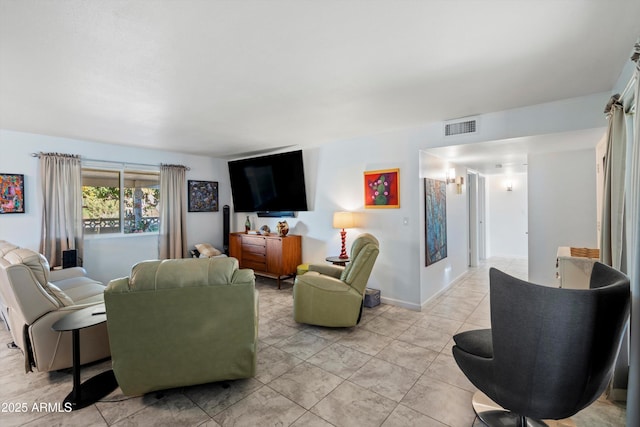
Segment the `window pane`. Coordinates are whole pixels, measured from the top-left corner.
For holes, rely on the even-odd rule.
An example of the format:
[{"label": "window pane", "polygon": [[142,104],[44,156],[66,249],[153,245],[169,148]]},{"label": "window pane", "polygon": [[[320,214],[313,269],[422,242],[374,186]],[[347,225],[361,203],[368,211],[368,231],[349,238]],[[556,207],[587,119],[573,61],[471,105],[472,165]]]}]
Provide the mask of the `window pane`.
[{"label": "window pane", "polygon": [[83,169],[82,173],[83,185],[82,189],[83,195],[83,210],[84,232],[88,234],[120,233],[120,172],[103,170]]},{"label": "window pane", "polygon": [[157,209],[159,198],[159,174],[156,172],[142,172],[124,171],[124,233],[132,233],[155,232],[159,231],[159,213]]}]

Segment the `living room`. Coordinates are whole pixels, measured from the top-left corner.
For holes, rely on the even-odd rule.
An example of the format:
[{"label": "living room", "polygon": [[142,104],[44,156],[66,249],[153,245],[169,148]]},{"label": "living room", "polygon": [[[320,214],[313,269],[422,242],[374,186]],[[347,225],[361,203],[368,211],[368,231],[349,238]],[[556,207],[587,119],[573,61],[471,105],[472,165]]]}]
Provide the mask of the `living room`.
[{"label": "living room", "polygon": [[[199,123],[188,129],[192,114],[205,123],[207,101],[197,107],[185,106],[179,116],[184,122],[157,140],[173,139],[169,145],[147,143],[159,129],[133,130],[134,114],[127,118],[106,110],[103,123],[82,124],[88,117],[70,118],[66,130],[44,119],[47,113],[66,109],[64,88],[59,91],[59,102],[49,105],[38,100],[26,83],[11,88],[17,67],[1,73],[0,147],[0,173],[22,174],[25,178],[25,214],[0,216],[0,238],[35,250],[39,247],[42,210],[39,165],[34,153],[55,152],[79,155],[84,162],[98,161],[126,165],[181,164],[187,166],[186,179],[218,182],[218,206],[231,205],[231,231],[243,231],[247,213],[234,213],[227,161],[232,159],[303,149],[308,209],[287,220],[292,234],[302,235],[303,262],[321,262],[340,253],[340,231],[332,227],[333,212],[355,211],[358,225],[347,231],[347,249],[360,233],[372,233],[382,244],[367,287],[380,290],[383,304],[421,312],[470,272],[468,188],[458,195],[455,184],[447,185],[448,256],[436,264],[425,266],[425,216],[424,177],[445,181],[450,170],[465,178],[475,168],[455,155],[445,158],[430,151],[437,148],[490,142],[555,141],[557,149],[528,153],[528,278],[536,283],[555,283],[556,248],[567,245],[590,247],[598,246],[595,190],[596,178],[596,147],[605,137],[607,120],[602,111],[612,94],[622,92],[634,73],[628,57],[640,31],[636,23],[624,21],[618,40],[616,63],[607,67],[607,80],[588,87],[540,96],[529,95],[524,102],[493,103],[494,94],[513,86],[494,86],[486,88],[483,105],[474,98],[467,107],[462,93],[468,93],[467,85],[459,94],[449,80],[445,90],[436,89],[433,82],[420,89],[418,97],[439,99],[458,98],[459,107],[435,113],[426,107],[405,121],[384,121],[363,131],[345,126],[340,133],[332,129],[309,142],[300,138],[310,129],[318,130],[336,114],[335,122],[359,121],[366,108],[354,111],[346,104],[332,105],[327,97],[313,100],[333,106],[316,116],[283,116],[275,121],[283,128],[282,122],[293,121],[299,133],[281,138],[273,134],[242,139],[254,127],[257,135],[270,129],[254,116],[245,128],[241,119],[230,120],[240,130],[231,137]],[[128,276],[134,263],[159,257],[157,233],[142,233],[133,235],[85,236],[83,265],[91,277],[106,284],[116,278]],[[400,207],[393,209],[365,209],[363,199],[363,172],[398,168],[400,177]],[[221,249],[224,241],[222,210],[215,212],[190,212],[187,216],[187,248],[205,242]],[[472,115],[480,125],[476,134],[445,137],[442,125],[447,119]],[[6,64],[21,56],[14,51],[29,50],[19,42],[22,33],[13,26],[2,33],[2,62]],[[229,110],[242,110],[241,99],[246,103],[246,115],[255,114],[251,89],[261,88],[255,81],[248,88],[238,89],[236,103],[229,102]],[[274,231],[279,218],[264,218],[249,214],[254,229],[267,225]],[[397,96],[384,99],[412,98],[411,91],[392,79],[385,90],[398,89]],[[286,86],[289,82],[301,93],[305,93],[293,72],[272,83]],[[160,104],[149,108],[157,113],[138,116],[141,122],[161,121]],[[4,0],[1,7],[24,19],[30,8],[15,10]],[[10,111],[20,89],[25,96],[15,107],[23,115],[20,120]],[[44,85],[55,86],[62,65],[58,65]],[[627,3],[621,9],[627,17],[638,9],[635,4]],[[286,91],[281,96],[295,104],[303,101]],[[36,26],[48,16],[37,13],[29,25]],[[73,82],[65,86],[70,98],[77,89]],[[460,61],[456,66],[462,76],[469,64]],[[198,92],[190,82],[186,87],[191,96]],[[337,76],[330,66],[321,68],[330,76]],[[145,41],[149,53],[157,42]],[[589,57],[587,64],[600,62],[599,58]],[[203,138],[196,129],[210,129]],[[564,79],[576,75],[563,70]],[[108,91],[108,85],[91,91]],[[232,11],[235,18],[243,14],[239,10]],[[579,8],[585,5],[575,1],[572,7]],[[461,43],[456,54],[464,56]],[[519,96],[525,97],[525,89],[518,89]],[[347,16],[359,16],[351,8]],[[47,80],[45,72],[35,80]],[[526,55],[513,62],[526,62]],[[262,104],[264,117],[271,118]],[[145,109],[142,99],[136,108]],[[127,12],[117,9],[113,16]],[[410,81],[410,72],[402,75]],[[354,90],[356,97],[366,96]],[[92,101],[100,104],[100,95]],[[260,23],[255,16],[250,23]]]},{"label": "living room", "polygon": [[[340,250],[340,234],[332,226],[332,214],[337,211],[357,212],[358,226],[347,231],[347,247],[360,232],[370,232],[384,242],[385,250],[379,255],[369,286],[380,290],[383,301],[418,310],[468,269],[468,210],[466,193],[457,195],[455,185],[447,185],[448,257],[429,267],[424,266],[424,212],[422,178],[429,176],[442,180],[453,165],[457,173],[466,175],[466,164],[458,165],[429,155],[425,141],[435,141],[434,147],[444,144],[440,122],[417,128],[303,149],[309,211],[297,213],[297,218],[287,218],[292,234],[303,234],[302,247],[304,262],[311,262],[337,255]],[[509,117],[529,114],[542,116],[546,110],[561,110],[548,121],[537,121],[537,132],[543,135],[554,129],[563,131],[556,138],[570,140],[574,132],[584,139],[579,150],[557,151],[540,154],[540,166],[547,177],[570,171],[576,179],[561,184],[564,191],[584,198],[553,205],[558,217],[544,221],[529,231],[530,235],[546,235],[544,246],[530,248],[529,263],[535,267],[528,273],[542,282],[553,282],[556,248],[568,244],[589,247],[597,244],[595,230],[595,193],[583,192],[584,180],[595,181],[595,173],[591,167],[595,158],[595,146],[604,133],[604,119],[598,109],[610,94],[602,93],[558,102],[481,115],[484,130],[503,139],[522,137],[527,130],[514,128]],[[39,247],[41,206],[38,183],[38,160],[31,153],[58,152],[78,154],[83,158],[118,163],[182,163],[190,168],[186,179],[218,181],[219,205],[233,206],[226,159],[11,131],[0,130],[0,139],[5,147],[2,165],[6,170],[25,175],[25,214],[3,216],[3,239],[36,249]],[[96,279],[106,283],[115,278],[127,276],[134,262],[158,258],[157,233],[85,237],[84,265]],[[363,209],[362,174],[366,171],[399,167],[401,200],[399,209]],[[195,244],[205,242],[222,249],[223,218],[220,210],[212,213],[192,212],[187,214],[187,246],[192,249]],[[583,223],[577,221],[567,224],[562,209],[569,215],[572,208],[591,213]],[[265,224],[274,231],[278,218],[261,218],[250,214],[254,230]],[[529,204],[529,215],[535,219],[548,208],[545,199]],[[232,213],[231,231],[244,231],[245,213]],[[584,112],[575,123],[563,118],[579,108]],[[562,156],[556,172],[550,168],[549,159]],[[481,135],[464,138],[483,142]],[[529,167],[529,175],[538,171]]]}]

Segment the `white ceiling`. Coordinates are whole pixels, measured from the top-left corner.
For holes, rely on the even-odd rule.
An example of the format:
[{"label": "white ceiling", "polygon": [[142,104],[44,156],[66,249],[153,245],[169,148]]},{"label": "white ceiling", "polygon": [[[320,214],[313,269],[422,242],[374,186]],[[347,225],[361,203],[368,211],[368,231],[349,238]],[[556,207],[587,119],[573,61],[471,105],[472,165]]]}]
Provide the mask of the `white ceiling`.
[{"label": "white ceiling", "polygon": [[309,146],[428,123],[611,90],[640,32],[640,1],[550,0],[299,1],[97,0],[0,0],[0,128],[96,141],[220,156],[228,156],[286,146]]}]

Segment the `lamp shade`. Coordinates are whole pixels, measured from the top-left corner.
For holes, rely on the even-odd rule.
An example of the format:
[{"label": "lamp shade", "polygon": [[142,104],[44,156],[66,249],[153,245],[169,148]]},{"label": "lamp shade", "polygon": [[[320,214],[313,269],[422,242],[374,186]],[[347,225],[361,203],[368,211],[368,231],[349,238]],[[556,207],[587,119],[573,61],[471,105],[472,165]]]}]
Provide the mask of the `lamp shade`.
[{"label": "lamp shade", "polygon": [[349,228],[353,228],[354,224],[352,212],[335,212],[333,216],[333,228],[342,229]]}]

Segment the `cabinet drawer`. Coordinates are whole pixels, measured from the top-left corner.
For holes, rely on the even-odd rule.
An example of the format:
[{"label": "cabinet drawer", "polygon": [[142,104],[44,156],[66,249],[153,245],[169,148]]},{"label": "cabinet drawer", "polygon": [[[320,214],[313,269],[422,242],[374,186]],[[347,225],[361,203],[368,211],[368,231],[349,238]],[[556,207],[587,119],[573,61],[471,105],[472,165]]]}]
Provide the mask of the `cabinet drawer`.
[{"label": "cabinet drawer", "polygon": [[251,261],[247,260],[243,260],[243,263],[242,268],[252,269],[256,271],[266,271],[266,264],[264,261],[262,262]]},{"label": "cabinet drawer", "polygon": [[266,255],[263,253],[255,253],[243,251],[243,261],[247,261],[254,262],[262,263],[266,265]]},{"label": "cabinet drawer", "polygon": [[266,245],[266,241],[264,237],[252,236],[248,236],[244,235],[242,239],[243,246],[249,245],[256,246],[260,246],[265,247]]},{"label": "cabinet drawer", "polygon": [[266,247],[264,246],[260,246],[244,244],[242,247],[243,254],[248,254],[248,253],[265,255],[266,253]]}]

